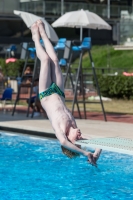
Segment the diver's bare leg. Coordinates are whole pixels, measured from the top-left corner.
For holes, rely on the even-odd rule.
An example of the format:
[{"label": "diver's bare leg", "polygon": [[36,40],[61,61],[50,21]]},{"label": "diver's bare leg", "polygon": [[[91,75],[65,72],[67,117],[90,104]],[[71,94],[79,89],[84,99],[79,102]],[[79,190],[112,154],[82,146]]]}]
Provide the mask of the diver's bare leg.
[{"label": "diver's bare leg", "polygon": [[32,25],[31,30],[32,34],[32,38],[35,44],[37,57],[40,59],[41,63],[40,75],[39,80],[39,93],[45,91],[50,86],[52,82],[51,78],[51,74],[50,59],[46,52],[44,50],[40,43],[40,36],[38,26],[36,23]]},{"label": "diver's bare leg", "polygon": [[54,81],[63,92],[64,90],[64,82],[62,73],[60,67],[58,63],[58,59],[54,49],[50,41],[47,36],[47,35],[45,31],[44,25],[41,20],[38,20],[37,23],[39,28],[40,34],[44,42],[45,48],[47,53],[51,60],[50,64],[51,66],[51,77],[53,83]]}]

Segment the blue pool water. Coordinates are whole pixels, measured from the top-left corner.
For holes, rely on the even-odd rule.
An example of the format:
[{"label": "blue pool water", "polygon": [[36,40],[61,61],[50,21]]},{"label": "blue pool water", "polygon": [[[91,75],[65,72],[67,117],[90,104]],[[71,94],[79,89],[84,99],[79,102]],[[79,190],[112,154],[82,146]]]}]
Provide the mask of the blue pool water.
[{"label": "blue pool water", "polygon": [[1,133],[0,142],[0,200],[107,200],[111,199],[120,200],[133,200],[133,158],[132,156],[104,151],[103,152],[98,162],[98,168],[93,167],[87,163],[86,158],[82,156],[79,158],[71,160],[63,155],[61,152],[59,143],[55,140],[51,140],[26,136]]}]

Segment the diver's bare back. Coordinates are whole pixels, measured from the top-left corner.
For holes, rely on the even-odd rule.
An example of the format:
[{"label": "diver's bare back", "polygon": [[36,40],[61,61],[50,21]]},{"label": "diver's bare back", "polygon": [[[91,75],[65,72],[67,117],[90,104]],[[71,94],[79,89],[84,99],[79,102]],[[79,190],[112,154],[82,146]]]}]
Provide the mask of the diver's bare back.
[{"label": "diver's bare back", "polygon": [[59,131],[57,130],[59,129],[65,133],[67,132],[70,127],[70,126],[74,126],[74,122],[71,115],[70,111],[66,108],[63,97],[62,97],[57,94],[52,94],[52,95],[45,97],[41,100],[42,105],[45,110],[50,121],[55,131]]}]

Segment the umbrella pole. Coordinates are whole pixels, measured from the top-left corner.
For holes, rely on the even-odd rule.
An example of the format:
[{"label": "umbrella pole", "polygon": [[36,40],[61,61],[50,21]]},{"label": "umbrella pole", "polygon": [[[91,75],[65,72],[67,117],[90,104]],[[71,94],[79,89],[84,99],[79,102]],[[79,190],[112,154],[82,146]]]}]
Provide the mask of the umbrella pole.
[{"label": "umbrella pole", "polygon": [[80,42],[82,42],[83,34],[83,27],[81,25],[80,30]]},{"label": "umbrella pole", "polygon": [[90,37],[91,33],[90,34],[91,31],[89,27],[88,32],[88,37]]}]

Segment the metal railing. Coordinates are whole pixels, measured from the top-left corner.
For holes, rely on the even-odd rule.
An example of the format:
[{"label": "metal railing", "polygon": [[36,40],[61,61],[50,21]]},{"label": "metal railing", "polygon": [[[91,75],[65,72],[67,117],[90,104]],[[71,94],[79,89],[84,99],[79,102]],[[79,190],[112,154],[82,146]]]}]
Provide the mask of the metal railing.
[{"label": "metal railing", "polygon": [[[51,1],[43,1],[39,0],[41,1],[33,1],[20,3],[20,9],[24,11],[30,12],[34,12],[35,14],[39,13],[44,16],[52,15],[57,17],[61,15],[62,11],[62,9],[61,2]],[[79,2],[78,3],[74,2],[64,2],[63,7],[63,13],[65,13],[70,11],[82,9],[97,13],[100,16],[104,18],[108,18],[108,8],[106,4],[95,4]],[[121,11],[124,10],[128,11],[130,13],[132,12],[132,8],[131,6],[127,6],[119,5],[120,6],[115,5],[111,5],[110,8],[110,17],[113,18],[120,18],[121,14]]]},{"label": "metal railing", "polygon": [[[29,12],[36,14],[39,14],[40,16],[44,16],[48,17],[49,15],[51,18],[51,15],[54,19],[59,17],[63,13],[75,10],[83,9],[91,11],[96,13],[103,18],[108,18],[108,6],[105,4],[97,4],[78,2],[64,2],[62,7],[61,1],[55,1],[35,0],[19,0],[21,1],[12,0],[8,1],[2,0],[0,2],[0,15],[14,15],[13,12],[14,9]],[[124,10],[128,11],[130,14],[132,11],[132,6],[116,5],[110,5],[110,18],[120,18],[121,14],[121,11]]]},{"label": "metal railing", "polygon": [[[105,67],[95,67],[96,74],[99,75],[104,75],[113,76],[122,75],[124,71],[125,72],[130,72],[131,68],[126,68],[128,67],[123,68]],[[83,72],[83,79],[84,85],[86,89],[89,89],[89,91],[93,91],[95,90],[93,82],[94,81],[94,77],[92,69],[92,67],[89,67],[85,69],[84,67]],[[76,67],[73,71],[73,73],[71,74],[73,82],[74,85],[76,81],[77,68]],[[66,89],[72,89],[72,86],[69,78],[68,77],[66,85]],[[65,77],[65,74],[64,75]]]}]

